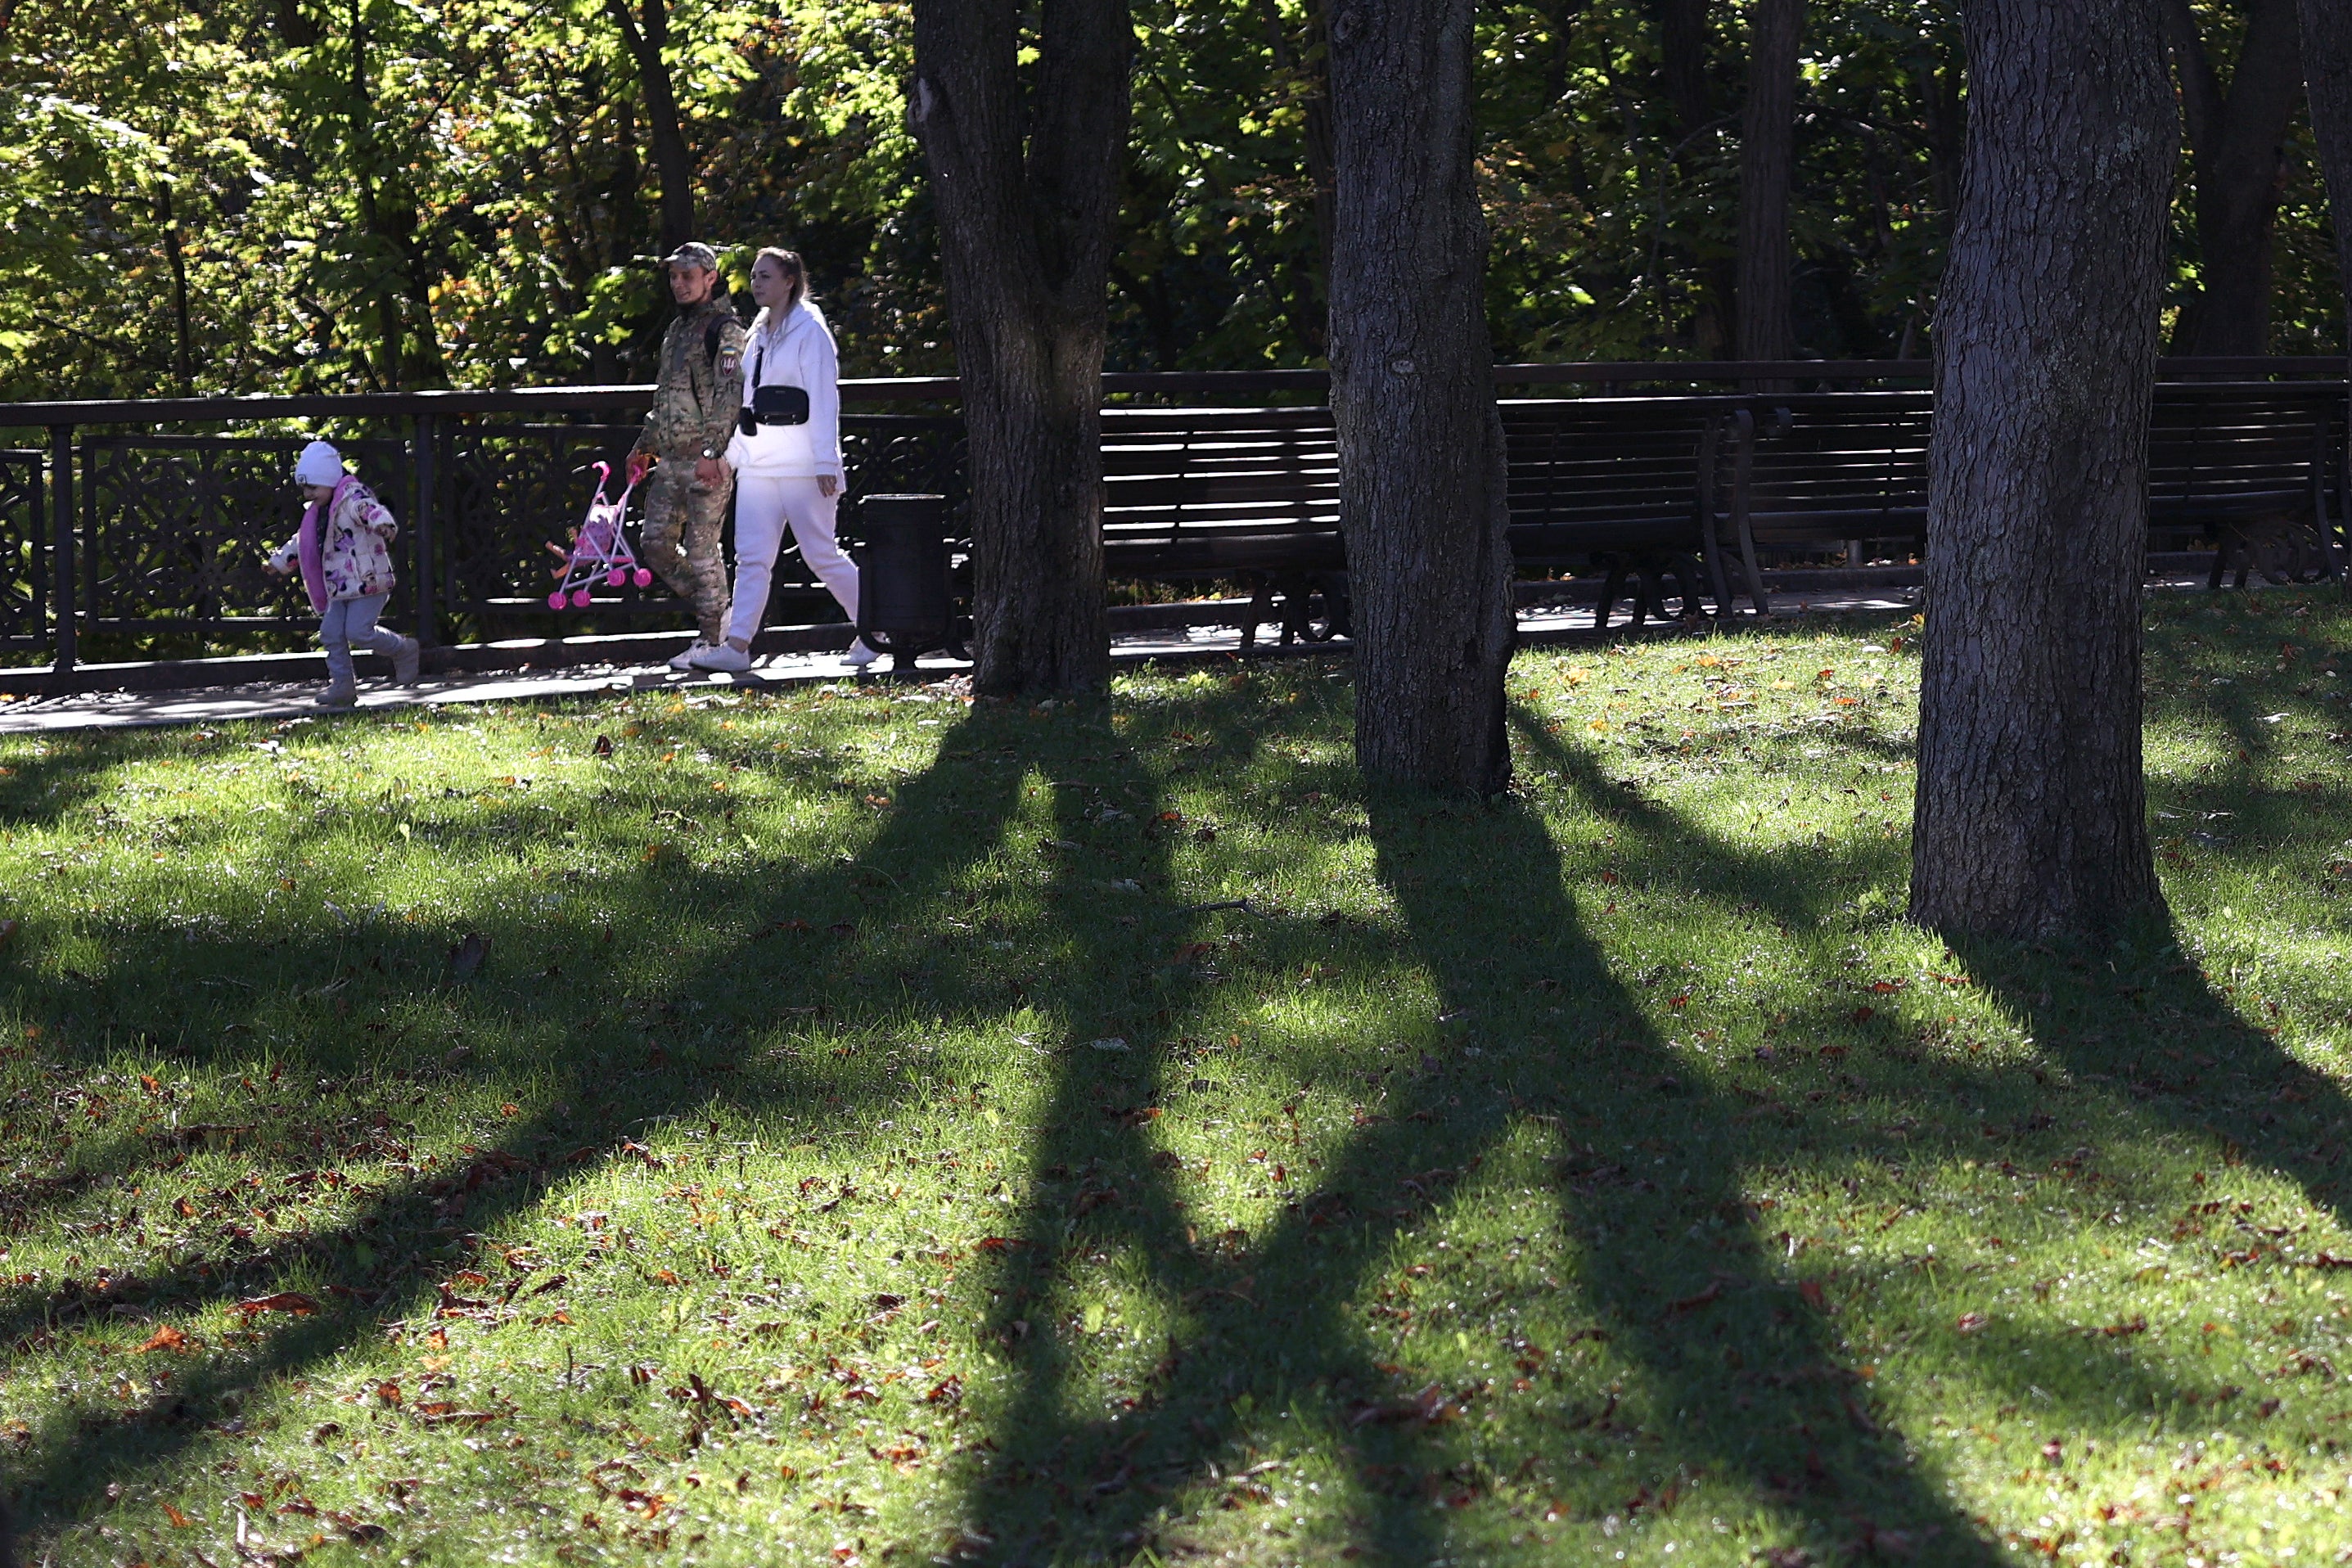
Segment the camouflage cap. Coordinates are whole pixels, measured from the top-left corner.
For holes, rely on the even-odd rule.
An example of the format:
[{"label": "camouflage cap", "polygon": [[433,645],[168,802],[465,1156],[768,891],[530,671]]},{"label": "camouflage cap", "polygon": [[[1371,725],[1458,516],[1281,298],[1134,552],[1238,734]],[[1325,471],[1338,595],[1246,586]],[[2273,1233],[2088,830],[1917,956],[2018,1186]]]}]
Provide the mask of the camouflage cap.
[{"label": "camouflage cap", "polygon": [[698,242],[687,242],[664,259],[664,266],[681,264],[692,265],[707,270],[717,271],[719,265],[718,256],[710,247]]}]

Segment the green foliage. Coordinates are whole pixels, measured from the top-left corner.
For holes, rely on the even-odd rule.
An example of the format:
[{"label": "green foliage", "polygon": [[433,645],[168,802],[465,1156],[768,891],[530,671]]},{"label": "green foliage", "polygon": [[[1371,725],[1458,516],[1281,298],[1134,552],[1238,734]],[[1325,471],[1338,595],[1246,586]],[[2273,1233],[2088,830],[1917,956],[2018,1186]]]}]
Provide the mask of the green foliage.
[{"label": "green foliage", "polygon": [[[652,268],[659,195],[645,90],[604,0],[210,0],[203,5],[17,0],[0,32],[0,396],[611,382],[646,378],[667,308]],[[1480,8],[1480,173],[1493,238],[1488,313],[1504,358],[1705,356],[1723,353],[1738,199],[1743,10],[1710,5],[1702,101],[1691,124],[1666,90],[1655,8],[1643,0],[1523,0]],[[1197,368],[1319,363],[1328,180],[1317,0],[1138,0],[1134,126],[1113,279],[1114,368]],[[928,199],[903,113],[912,33],[907,0],[672,0],[666,68],[682,111],[702,234],[727,247],[739,286],[757,245],[781,242],[808,254],[854,374],[937,373],[953,363]],[[1808,8],[1794,210],[1799,342],[1820,355],[1922,353],[1958,180],[1963,106],[1956,6],[1948,0],[1817,0]],[[2295,123],[2279,224],[2277,344],[2307,352],[2333,344],[2342,314],[2306,126]],[[2219,59],[2232,48],[2233,7],[2200,5]],[[2178,224],[2181,288],[2194,286],[2193,233]]]}]

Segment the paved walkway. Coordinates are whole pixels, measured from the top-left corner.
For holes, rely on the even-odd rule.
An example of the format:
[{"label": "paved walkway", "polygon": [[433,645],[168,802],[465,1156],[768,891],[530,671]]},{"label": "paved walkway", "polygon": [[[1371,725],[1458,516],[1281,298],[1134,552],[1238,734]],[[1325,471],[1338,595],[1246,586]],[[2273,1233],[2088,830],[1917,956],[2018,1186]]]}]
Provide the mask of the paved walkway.
[{"label": "paved walkway", "polygon": [[[448,675],[401,689],[364,682],[358,703],[361,710],[546,699],[620,691],[705,689],[831,681],[860,678],[836,653],[780,655],[763,659],[749,676],[679,675],[660,665],[589,665],[550,669]],[[322,681],[281,681],[177,691],[91,693],[0,701],[0,733],[209,724],[317,713]],[[1239,654],[1239,632],[1232,626],[1196,626],[1133,633],[1114,638],[1113,664],[1232,658]],[[1814,594],[1783,593],[1776,603],[1776,618],[1782,614],[1905,610],[1916,606],[1916,589],[1869,588]],[[1558,605],[1523,609],[1518,619],[1522,642],[1529,646],[1594,639],[1590,605]],[[1283,649],[1272,642],[1279,628],[1262,626],[1255,657],[1288,657],[1339,651],[1324,644]],[[918,662],[917,677],[935,680],[970,672],[970,665],[934,654]],[[1612,619],[1612,635],[1631,630],[1630,617],[1622,608]]]}]

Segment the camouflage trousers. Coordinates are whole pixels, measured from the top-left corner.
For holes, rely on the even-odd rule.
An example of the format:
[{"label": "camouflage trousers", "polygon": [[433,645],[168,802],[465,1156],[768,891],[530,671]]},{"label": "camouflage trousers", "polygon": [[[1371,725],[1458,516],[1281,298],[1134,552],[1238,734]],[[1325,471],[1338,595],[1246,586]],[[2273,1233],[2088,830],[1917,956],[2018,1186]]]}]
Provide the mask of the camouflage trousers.
[{"label": "camouflage trousers", "polygon": [[694,456],[665,457],[649,477],[641,536],[645,562],[674,593],[692,605],[700,637],[712,646],[719,643],[729,602],[728,581],[720,550],[720,534],[733,487],[731,469],[718,485],[706,488],[694,481]]}]

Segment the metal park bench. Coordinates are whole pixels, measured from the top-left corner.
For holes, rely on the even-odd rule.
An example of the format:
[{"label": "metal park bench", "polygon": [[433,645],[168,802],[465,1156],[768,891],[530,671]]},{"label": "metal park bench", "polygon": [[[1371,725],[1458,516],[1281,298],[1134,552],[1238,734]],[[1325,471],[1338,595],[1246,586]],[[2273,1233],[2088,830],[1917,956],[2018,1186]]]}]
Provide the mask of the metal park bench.
[{"label": "metal park bench", "polygon": [[2234,567],[2236,585],[2243,588],[2250,566],[2275,582],[2312,582],[2342,571],[2347,479],[2340,466],[2345,405],[2343,387],[2321,383],[2186,383],[2160,385],[2150,425],[2150,531],[2157,541],[2200,540],[2215,547],[2209,587],[2219,588]]},{"label": "metal park bench", "polygon": [[1683,614],[1697,609],[1702,583],[1724,613],[1729,613],[1729,587],[1716,542],[1700,525],[1700,450],[1722,401],[1713,397],[1634,397],[1507,401],[1501,405],[1508,460],[1509,539],[1520,568],[1601,568],[1606,574],[1595,612],[1595,627],[1605,626],[1622,590],[1633,584],[1633,621],[1638,626],[1652,613],[1666,617],[1664,581],[1675,579]]},{"label": "metal park bench", "polygon": [[1932,398],[1926,391],[1787,395],[1756,399],[1725,410],[1710,421],[1697,455],[1701,529],[1716,556],[1735,562],[1751,604],[1759,614],[1769,611],[1769,595],[1761,576],[1764,552],[1818,552],[1858,540],[1899,542],[1914,549],[1924,546],[1927,511],[1927,455]]},{"label": "metal park bench", "polygon": [[[1751,397],[1717,412],[1709,422],[1698,458],[1699,510],[1715,557],[1735,563],[1751,604],[1760,613],[1769,608],[1760,571],[1769,552],[1818,552],[1857,541],[1886,542],[1916,552],[1927,549],[1927,465],[1933,401],[1925,391]],[[2215,557],[2209,585],[2218,588],[2233,565],[2242,587],[2250,563],[2276,581],[2313,581],[2342,570],[2347,479],[2337,464],[2344,448],[2344,384],[2164,382],[2156,387],[2149,445],[2150,546],[2210,544]]]},{"label": "metal park bench", "polygon": [[1241,627],[1243,652],[1252,651],[1259,625],[1279,618],[1282,642],[1323,640],[1348,633],[1344,551],[1339,534],[1336,438],[1328,407],[1244,409],[1108,409],[1103,414],[1104,543],[1107,573],[1112,577],[1181,582],[1240,581],[1254,591]]},{"label": "metal park bench", "polygon": [[[1242,628],[1244,651],[1251,649],[1259,625],[1278,620],[1283,642],[1320,640],[1347,632],[1346,557],[1339,526],[1336,442],[1328,407],[1105,411],[1105,554],[1111,576],[1177,582],[1240,581],[1254,590]],[[1664,579],[1675,579],[1683,609],[1696,608],[1707,540],[1697,524],[1696,453],[1716,399],[1634,398],[1513,400],[1502,405],[1508,465],[1509,541],[1519,567],[1602,567],[1609,573],[1595,622],[1603,625],[1627,580],[1635,580],[1634,616],[1666,615]],[[1720,564],[1710,559],[1706,577],[1718,604],[1727,599]]]}]

